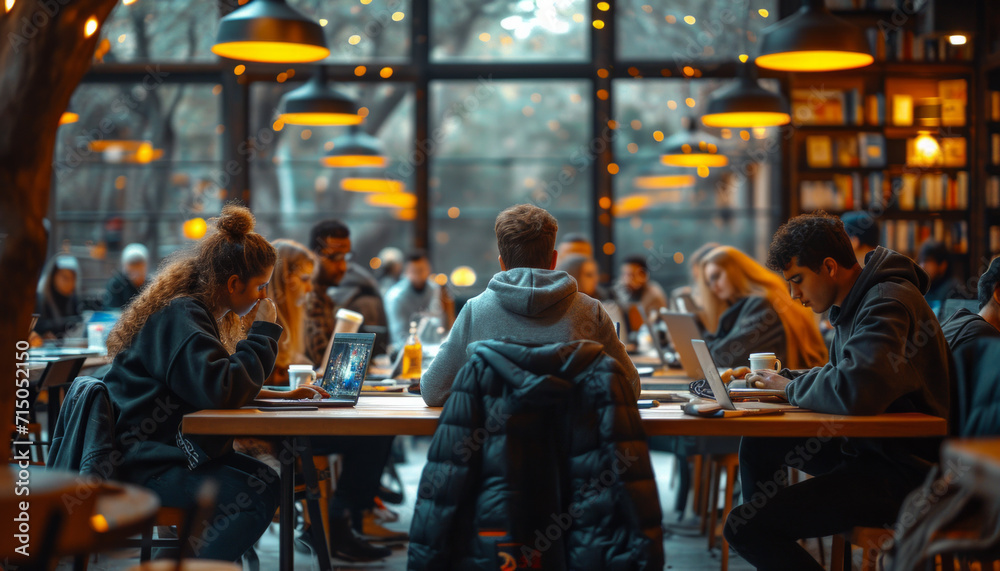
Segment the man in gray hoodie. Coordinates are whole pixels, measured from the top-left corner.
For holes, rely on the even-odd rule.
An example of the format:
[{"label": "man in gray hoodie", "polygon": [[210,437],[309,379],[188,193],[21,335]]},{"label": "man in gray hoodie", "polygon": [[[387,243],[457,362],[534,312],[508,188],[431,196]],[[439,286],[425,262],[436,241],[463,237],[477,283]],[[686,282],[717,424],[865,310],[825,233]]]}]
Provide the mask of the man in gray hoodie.
[{"label": "man in gray hoodie", "polygon": [[[818,313],[828,310],[835,331],[828,364],[805,371],[753,372],[746,381],[753,387],[783,389],[790,403],[820,412],[844,415],[869,415],[898,412],[917,412],[947,418],[949,409],[951,359],[948,346],[937,320],[923,296],[930,282],[927,274],[906,257],[881,247],[868,254],[863,268],[858,264],[842,221],[822,212],[793,218],[776,232],[769,250],[768,266],[783,273],[793,297]],[[850,530],[854,526],[891,527],[906,494],[919,485],[937,456],[941,439],[846,439],[838,436],[835,422],[808,439],[774,438],[744,438],[739,452],[744,503],[731,510],[724,533],[735,550],[758,569],[823,569],[796,541],[801,538],[822,537]],[[786,465],[804,471],[815,477],[788,487]]]},{"label": "man in gray hoodie", "polygon": [[558,255],[554,249],[558,223],[552,215],[543,209],[532,205],[524,204],[508,208],[498,215],[495,226],[501,271],[494,275],[484,292],[466,303],[457,317],[449,336],[421,380],[421,395],[429,406],[443,406],[448,398],[455,376],[468,359],[467,348],[472,342],[490,339],[500,339],[524,343],[541,344],[579,340],[591,340],[604,344],[604,350],[624,367],[637,397],[640,390],[638,373],[617,336],[614,325],[598,300],[578,292],[576,281],[563,271],[554,271]]}]

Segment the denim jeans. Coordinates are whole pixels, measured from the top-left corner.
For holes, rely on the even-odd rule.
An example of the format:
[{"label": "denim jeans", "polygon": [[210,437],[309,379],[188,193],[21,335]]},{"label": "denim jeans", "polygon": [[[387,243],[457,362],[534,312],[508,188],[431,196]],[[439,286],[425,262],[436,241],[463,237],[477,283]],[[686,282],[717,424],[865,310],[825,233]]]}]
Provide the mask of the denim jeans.
[{"label": "denim jeans", "polygon": [[157,493],[163,506],[193,509],[194,500],[203,482],[209,477],[219,484],[214,510],[205,521],[194,523],[194,528],[204,530],[196,537],[191,537],[183,548],[190,551],[187,555],[195,558],[238,561],[246,550],[254,544],[268,527],[279,504],[280,488],[278,475],[265,464],[245,455],[233,452],[190,470],[183,466],[175,466],[142,484]]}]

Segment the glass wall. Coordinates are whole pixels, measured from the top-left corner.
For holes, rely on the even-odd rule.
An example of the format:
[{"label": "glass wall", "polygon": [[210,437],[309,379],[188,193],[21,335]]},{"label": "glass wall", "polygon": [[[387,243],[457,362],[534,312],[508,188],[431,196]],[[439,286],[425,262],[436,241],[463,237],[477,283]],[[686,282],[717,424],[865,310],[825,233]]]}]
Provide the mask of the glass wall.
[{"label": "glass wall", "polygon": [[[84,259],[84,289],[96,298],[124,245],[137,240],[150,246],[154,262],[198,236],[198,221],[217,214],[227,199],[247,198],[265,237],[305,240],[314,221],[335,216],[351,226],[357,258],[376,267],[378,251],[387,246],[430,249],[435,270],[450,278],[457,267],[468,267],[458,297],[480,293],[497,268],[493,222],[499,210],[524,201],[548,208],[560,221],[560,234],[605,232],[594,253],[611,270],[626,255],[645,254],[656,278],[669,288],[686,281],[685,257],[709,237],[762,255],[779,214],[780,132],[712,130],[731,163],[706,173],[664,167],[659,161],[661,142],[703,112],[712,91],[730,81],[740,55],[752,51],[759,29],[778,19],[776,0],[625,0],[608,5],[580,0],[413,0],[288,1],[322,25],[332,53],[323,63],[334,87],[357,101],[366,119],[359,129],[375,138],[389,162],[379,169],[333,169],[320,162],[349,128],[285,126],[274,115],[281,96],[303,83],[315,66],[267,66],[217,59],[210,51],[220,16],[242,3],[235,0],[137,0],[117,8],[104,28],[93,68],[70,102],[80,120],[60,127],[54,170],[50,252],[69,251]],[[359,177],[400,191],[392,199],[349,190]],[[593,35],[614,33],[614,54],[592,54]],[[657,77],[643,77],[639,70],[653,67]],[[246,188],[235,188],[245,172]]]}]

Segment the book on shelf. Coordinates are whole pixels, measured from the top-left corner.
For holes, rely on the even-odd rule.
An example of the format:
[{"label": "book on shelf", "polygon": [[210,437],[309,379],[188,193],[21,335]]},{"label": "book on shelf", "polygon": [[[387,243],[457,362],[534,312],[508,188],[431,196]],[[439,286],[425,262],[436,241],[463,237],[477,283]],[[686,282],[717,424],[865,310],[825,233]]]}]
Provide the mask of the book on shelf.
[{"label": "book on shelf", "polygon": [[791,96],[792,117],[796,125],[841,125],[845,123],[845,113],[844,92],[839,90],[819,89],[792,89]]},{"label": "book on shelf", "polygon": [[812,168],[831,168],[833,165],[833,159],[832,142],[830,136],[816,135],[811,135],[806,138],[806,153],[807,165]]},{"label": "book on shelf", "polygon": [[892,98],[892,124],[896,126],[913,126],[913,96],[908,94],[895,94]]},{"label": "book on shelf", "polygon": [[[910,30],[897,26],[880,25],[866,28],[865,31],[871,53],[877,61],[886,61],[901,62],[914,61],[921,62],[968,61],[973,59],[972,41],[967,41],[965,45],[952,46],[947,35],[933,34],[915,34]],[[894,5],[888,9],[897,9]]]},{"label": "book on shelf", "polygon": [[989,232],[989,249],[991,255],[996,255],[1000,254],[1000,226],[995,225],[990,227]]},{"label": "book on shelf", "polygon": [[1000,91],[990,91],[990,121],[1000,121]]},{"label": "book on shelf", "polygon": [[883,125],[885,120],[885,98],[884,94],[879,93],[877,94],[871,94],[866,96],[865,113],[865,121],[868,125],[877,126]]},{"label": "book on shelf", "polygon": [[965,110],[967,103],[967,82],[963,79],[957,79],[955,80],[943,80],[938,82],[938,91],[941,102],[941,114],[940,118],[942,126],[964,126],[966,123],[966,114]]},{"label": "book on shelf", "polygon": [[940,139],[940,145],[942,157],[942,165],[946,167],[964,167],[967,163],[967,140],[963,137],[945,137]]},{"label": "book on shelf", "polygon": [[1000,133],[991,133],[991,146],[990,150],[991,162],[992,165],[1000,165]]},{"label": "book on shelf", "polygon": [[881,133],[867,133],[863,132],[858,134],[858,153],[859,165],[863,167],[874,167],[878,168],[886,166],[886,148],[885,136]]},{"label": "book on shelf", "polygon": [[987,181],[985,195],[987,208],[1000,208],[1000,176],[993,175],[989,177]]}]

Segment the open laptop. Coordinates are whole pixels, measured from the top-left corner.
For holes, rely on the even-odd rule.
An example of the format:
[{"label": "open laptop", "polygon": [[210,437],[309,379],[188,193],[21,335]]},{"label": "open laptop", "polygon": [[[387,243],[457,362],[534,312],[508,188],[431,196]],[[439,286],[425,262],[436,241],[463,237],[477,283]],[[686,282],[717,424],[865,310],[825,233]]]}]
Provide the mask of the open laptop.
[{"label": "open laptop", "polygon": [[337,333],[334,338],[323,378],[316,384],[329,393],[331,397],[320,399],[256,399],[248,406],[266,406],[270,407],[293,406],[300,407],[304,405],[319,407],[353,407],[357,403],[371,358],[375,340],[375,333]]},{"label": "open laptop", "polygon": [[699,360],[692,347],[691,341],[702,337],[694,314],[690,313],[671,312],[661,308],[660,317],[664,322],[675,350],[686,375],[690,378],[695,380],[705,378]]},{"label": "open laptop", "polygon": [[[766,402],[734,403],[720,375],[705,341],[701,340],[692,340],[692,346],[707,380],[718,403],[725,410],[764,410],[803,411],[807,410],[788,404]],[[753,390],[759,396],[783,396],[785,391],[771,390],[773,391]]]}]

